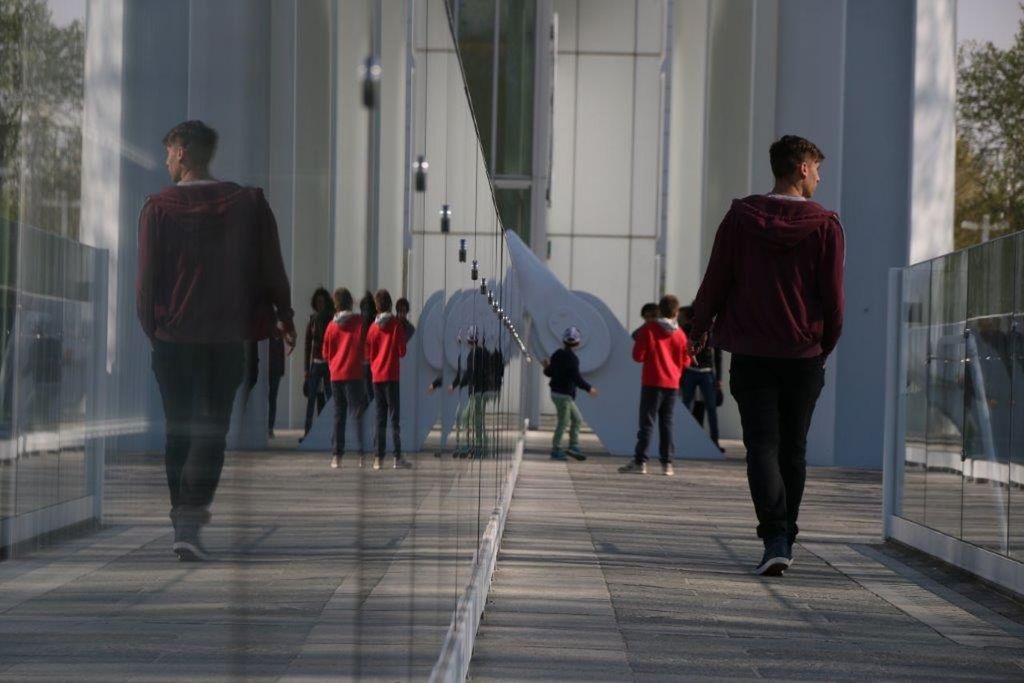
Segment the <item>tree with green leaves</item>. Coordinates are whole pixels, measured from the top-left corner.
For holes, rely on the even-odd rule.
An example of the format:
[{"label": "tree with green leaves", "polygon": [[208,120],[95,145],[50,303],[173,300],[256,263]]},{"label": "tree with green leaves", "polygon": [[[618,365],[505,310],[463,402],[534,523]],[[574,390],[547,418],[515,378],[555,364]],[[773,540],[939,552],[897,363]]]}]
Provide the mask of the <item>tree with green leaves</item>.
[{"label": "tree with green leaves", "polygon": [[987,216],[990,224],[1002,226],[991,233],[996,236],[1024,229],[1024,19],[1022,19],[1013,44],[1004,50],[990,43],[966,43],[958,51],[956,181],[955,230],[957,249],[977,243],[980,239],[979,232],[963,229],[964,222],[982,224]]},{"label": "tree with green leaves", "polygon": [[84,29],[80,20],[63,27],[54,25],[49,7],[44,0],[0,0],[0,217],[75,237],[78,233],[78,201],[81,190],[82,109],[84,92]]}]

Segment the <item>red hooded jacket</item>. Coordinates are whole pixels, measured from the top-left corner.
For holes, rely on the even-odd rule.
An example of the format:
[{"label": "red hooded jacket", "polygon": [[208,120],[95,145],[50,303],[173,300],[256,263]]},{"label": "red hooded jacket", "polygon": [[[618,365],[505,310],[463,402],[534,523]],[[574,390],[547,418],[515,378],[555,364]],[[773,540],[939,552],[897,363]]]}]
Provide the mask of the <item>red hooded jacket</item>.
[{"label": "red hooded jacket", "polygon": [[691,359],[687,351],[687,336],[674,320],[659,319],[647,323],[637,330],[632,354],[634,361],[643,363],[642,382],[643,386],[678,390],[683,371],[691,364]]},{"label": "red hooded jacket", "polygon": [[282,260],[276,222],[261,190],[220,181],[169,187],[147,198],[140,215],[136,293],[137,313],[147,337],[173,343],[221,343],[268,338],[279,320],[287,331],[294,333],[289,283]]},{"label": "red hooded jacket", "polygon": [[328,325],[323,337],[322,354],[329,366],[331,381],[342,381],[363,380],[363,339],[362,318],[360,314],[350,311],[341,311],[335,315],[333,321]]},{"label": "red hooded jacket", "polygon": [[367,333],[365,354],[371,368],[372,382],[377,383],[399,381],[399,359],[406,355],[406,329],[395,316],[386,313],[379,314]]},{"label": "red hooded jacket", "polygon": [[349,310],[343,310],[334,315],[334,320],[324,333],[324,356],[331,371],[331,382],[348,382],[362,379],[362,347],[364,343],[362,336],[362,316]]},{"label": "red hooded jacket", "polygon": [[829,355],[833,350],[841,334],[843,324],[845,239],[837,214],[814,202],[758,195],[735,200],[718,229],[708,267],[694,303],[691,335],[698,340],[711,328],[711,346],[734,353],[775,358],[805,358]]}]

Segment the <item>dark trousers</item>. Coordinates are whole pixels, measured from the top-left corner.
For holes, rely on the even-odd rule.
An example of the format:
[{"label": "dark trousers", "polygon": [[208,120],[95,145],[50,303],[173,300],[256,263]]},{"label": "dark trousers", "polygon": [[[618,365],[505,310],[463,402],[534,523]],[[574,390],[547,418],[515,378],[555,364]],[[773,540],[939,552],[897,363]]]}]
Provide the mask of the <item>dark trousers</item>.
[{"label": "dark trousers", "polygon": [[279,389],[282,378],[280,375],[275,376],[271,375],[268,379],[269,384],[268,403],[268,431],[272,433],[276,422],[277,404]]},{"label": "dark trousers", "polygon": [[375,440],[377,457],[383,458],[386,450],[387,425],[389,418],[391,423],[393,446],[396,459],[400,457],[401,453],[400,426],[400,398],[398,381],[373,383],[376,408],[376,431]]},{"label": "dark trousers", "polygon": [[634,458],[637,463],[645,463],[648,459],[647,452],[655,421],[658,421],[660,459],[662,463],[670,463],[674,454],[673,421],[677,390],[665,388],[642,386],[639,413],[639,428]]},{"label": "dark trousers", "polygon": [[330,372],[328,363],[312,362],[306,382],[307,398],[307,407],[304,428],[304,433],[308,434],[311,429],[315,411],[316,415],[320,414],[325,406],[327,400],[331,398],[331,389]]},{"label": "dark trousers", "polygon": [[[683,403],[688,410],[692,410],[697,389],[699,388],[703,400],[702,407],[702,413],[706,411],[708,420],[711,439],[717,445],[719,441],[719,432],[717,415],[715,377],[712,372],[703,372],[687,369],[684,373],[681,390]],[[703,419],[698,421],[703,427]]]},{"label": "dark trousers", "polygon": [[338,456],[342,456],[345,452],[345,441],[346,423],[350,416],[355,422],[357,433],[358,450],[362,452],[364,440],[362,417],[366,407],[366,400],[365,385],[362,379],[347,381],[332,381],[332,394],[334,398],[334,416],[333,453]]},{"label": "dark trousers", "polygon": [[748,482],[758,521],[757,533],[763,540],[785,534],[792,543],[798,533],[797,519],[806,481],[806,449],[807,435],[816,402],[824,383],[824,368],[821,358],[797,359],[783,359],[733,355],[730,378],[730,389],[738,404],[747,456],[747,470]]},{"label": "dark trousers", "polygon": [[152,366],[160,389],[166,420],[165,468],[173,512],[207,508],[212,501],[222,472],[226,442],[235,394],[244,377],[242,343],[216,344],[174,344],[156,341],[152,356]]}]

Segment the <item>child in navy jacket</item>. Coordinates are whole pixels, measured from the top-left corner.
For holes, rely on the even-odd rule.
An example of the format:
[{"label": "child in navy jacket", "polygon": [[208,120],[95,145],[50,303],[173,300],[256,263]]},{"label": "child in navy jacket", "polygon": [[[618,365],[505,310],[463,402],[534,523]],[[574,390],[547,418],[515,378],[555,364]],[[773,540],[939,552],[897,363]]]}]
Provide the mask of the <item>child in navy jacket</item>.
[{"label": "child in navy jacket", "polygon": [[[575,327],[568,327],[563,334],[563,348],[556,351],[550,358],[543,361],[545,375],[550,378],[551,397],[557,410],[557,421],[553,438],[551,458],[557,460],[565,460],[566,454],[577,460],[584,460],[585,456],[580,451],[578,439],[582,417],[575,401],[577,388],[582,389],[592,395],[597,395],[597,390],[584,380],[579,371],[579,360],[574,351],[582,339],[579,330]],[[561,439],[567,425],[569,429],[569,441],[568,448],[564,453],[561,449]]]}]

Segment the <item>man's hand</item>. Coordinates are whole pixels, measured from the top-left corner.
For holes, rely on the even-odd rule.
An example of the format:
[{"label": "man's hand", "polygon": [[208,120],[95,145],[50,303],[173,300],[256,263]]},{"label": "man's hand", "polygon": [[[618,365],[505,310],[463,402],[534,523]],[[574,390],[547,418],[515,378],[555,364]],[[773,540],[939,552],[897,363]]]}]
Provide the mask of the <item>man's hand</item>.
[{"label": "man's hand", "polygon": [[550,360],[549,358],[545,358],[541,360],[541,362],[542,366],[546,369],[550,364]]},{"label": "man's hand", "polygon": [[296,346],[297,335],[293,323],[289,321],[285,323],[278,322],[278,328],[281,332],[281,335],[286,346],[286,354],[289,355],[293,352]]},{"label": "man's hand", "polygon": [[432,384],[428,385],[426,392],[429,395],[433,394],[435,390],[435,386]]},{"label": "man's hand", "polygon": [[595,387],[591,387],[591,388],[588,392],[589,395],[593,396],[597,396],[599,393],[598,389]]}]

